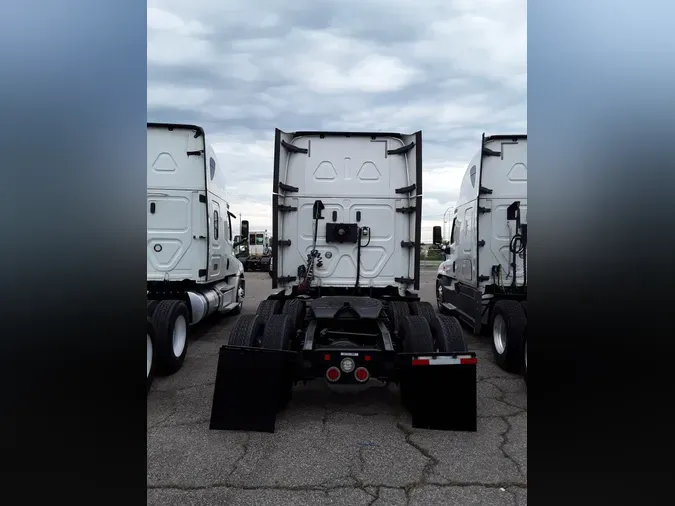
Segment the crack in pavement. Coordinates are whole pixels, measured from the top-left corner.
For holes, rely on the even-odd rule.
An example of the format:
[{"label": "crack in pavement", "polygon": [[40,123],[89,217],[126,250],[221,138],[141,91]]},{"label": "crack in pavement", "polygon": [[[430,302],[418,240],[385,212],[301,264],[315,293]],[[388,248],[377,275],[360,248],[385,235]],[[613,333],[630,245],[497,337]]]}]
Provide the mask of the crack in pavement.
[{"label": "crack in pavement", "polygon": [[371,506],[376,502],[379,500],[381,487],[377,486],[379,487],[376,487],[376,491],[375,494],[371,494],[370,492],[366,490],[366,494],[367,492],[373,499],[369,502],[367,506]]},{"label": "crack in pavement", "polygon": [[244,442],[240,445],[244,448],[243,449],[242,455],[239,456],[234,463],[231,470],[228,474],[226,480],[230,478],[235,472],[238,468],[242,460],[247,456],[250,449],[251,437],[250,432],[247,432]]},{"label": "crack in pavement", "polygon": [[489,381],[485,380],[485,382],[496,388],[500,394],[499,397],[494,397],[495,400],[509,406],[519,410],[517,413],[509,415],[494,416],[493,418],[498,418],[505,422],[507,427],[505,431],[500,434],[502,441],[498,447],[506,459],[510,461],[514,464],[520,475],[527,479],[527,475],[523,470],[521,465],[517,462],[515,458],[508,453],[505,448],[506,445],[509,441],[508,436],[513,428],[509,418],[515,417],[527,412],[527,410],[513,404],[509,402],[505,399],[506,393],[501,387]]},{"label": "crack in pavement", "polygon": [[[527,489],[527,485],[517,482],[484,483],[479,482],[454,481],[444,476],[441,477],[447,482],[443,484],[431,483],[428,482],[428,477],[432,474],[434,469],[439,463],[438,459],[431,454],[427,449],[413,441],[414,430],[405,426],[402,422],[398,421],[396,427],[404,433],[406,443],[417,450],[420,454],[428,460],[422,471],[420,480],[404,487],[402,487],[405,493],[407,504],[410,505],[411,495],[412,491],[426,485],[444,487],[480,487],[492,489],[502,489],[508,492],[514,497],[514,501],[517,502],[517,496],[515,492],[508,489],[512,488]],[[521,467],[515,459],[507,453],[504,447],[508,441],[507,434],[513,428],[506,416],[498,416],[507,424],[507,429],[501,434],[502,442],[498,447],[504,456],[515,465],[517,470],[525,479],[527,478]],[[500,392],[504,396],[503,390],[494,385]]]},{"label": "crack in pavement", "polygon": [[519,504],[518,494],[514,491],[509,489],[506,490],[512,493],[514,501],[514,506],[519,506],[520,502]]},{"label": "crack in pavement", "polygon": [[508,442],[508,435],[513,427],[508,419],[510,417],[504,416],[502,418],[507,425],[507,428],[504,432],[500,434],[502,438],[502,441],[498,447],[504,456],[506,458],[513,463],[520,474],[527,480],[527,475],[523,472],[521,465],[506,451],[505,446]]},{"label": "crack in pavement", "polygon": [[411,490],[417,486],[423,485],[428,483],[427,480],[428,476],[438,464],[439,462],[427,449],[411,440],[414,433],[414,430],[407,427],[401,422],[397,420],[396,426],[404,435],[406,444],[418,451],[421,455],[427,459],[427,462],[422,470],[420,479],[419,481],[405,487],[406,491],[406,496],[409,502],[409,495],[407,491],[410,487]]},{"label": "crack in pavement", "polygon": [[518,506],[518,500],[516,492],[512,490],[509,488],[500,488],[500,490],[505,491],[503,492],[509,493],[512,497],[514,504],[514,506]]}]

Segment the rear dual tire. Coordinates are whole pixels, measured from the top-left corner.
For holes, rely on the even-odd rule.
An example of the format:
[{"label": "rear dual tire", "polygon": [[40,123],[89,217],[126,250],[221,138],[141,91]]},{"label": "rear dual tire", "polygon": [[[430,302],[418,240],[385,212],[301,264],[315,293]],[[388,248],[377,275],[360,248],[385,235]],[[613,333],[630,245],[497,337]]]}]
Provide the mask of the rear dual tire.
[{"label": "rear dual tire", "polygon": [[228,343],[233,346],[256,347],[279,350],[288,348],[297,329],[301,327],[305,318],[306,310],[304,302],[297,299],[290,299],[284,304],[281,300],[269,299],[260,302],[255,315],[246,315],[239,318],[231,331]]},{"label": "rear dual tire", "polygon": [[258,314],[254,315],[245,315],[238,318],[233,327],[229,336],[228,345],[247,347],[259,347],[263,329],[264,321]]},{"label": "rear dual tire", "polygon": [[190,327],[190,314],[186,304],[179,300],[164,300],[157,303],[151,317],[155,332],[153,357],[155,361],[156,375],[165,376],[173,374],[181,368],[184,362],[187,352]]},{"label": "rear dual tire", "polygon": [[272,315],[279,314],[281,313],[283,305],[283,301],[276,299],[268,299],[260,302],[256,311],[256,314],[260,316],[263,321],[267,321]]},{"label": "rear dual tire", "polygon": [[457,353],[466,352],[467,348],[462,328],[460,323],[455,317],[438,314],[432,304],[428,302],[414,302],[409,304],[411,312],[414,315],[422,317],[427,321],[433,338],[434,350],[443,353]]},{"label": "rear dual tire", "polygon": [[519,301],[509,300],[500,300],[495,305],[492,311],[491,322],[492,337],[491,343],[494,359],[498,366],[507,372],[518,373],[522,372],[525,365],[526,343],[526,334],[527,319],[526,310]]},{"label": "rear dual tire", "polygon": [[[265,329],[262,336],[262,348],[271,350],[280,351],[290,350],[292,346],[292,340],[296,330],[294,323],[289,314],[275,314],[268,319],[265,325]],[[292,397],[293,380],[290,369],[284,368],[285,373],[279,380],[278,386],[277,411],[285,409]]]}]

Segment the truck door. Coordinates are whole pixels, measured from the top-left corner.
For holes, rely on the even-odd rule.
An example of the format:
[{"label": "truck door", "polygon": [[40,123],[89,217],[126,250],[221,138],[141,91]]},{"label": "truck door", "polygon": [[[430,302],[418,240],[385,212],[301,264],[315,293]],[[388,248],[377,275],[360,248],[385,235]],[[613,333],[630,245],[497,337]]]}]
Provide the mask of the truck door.
[{"label": "truck door", "polygon": [[209,218],[210,234],[209,259],[209,279],[216,280],[223,276],[226,266],[222,264],[225,262],[224,254],[223,219],[220,205],[217,201],[212,199],[211,202],[211,214]]},{"label": "truck door", "polygon": [[226,275],[235,274],[238,269],[238,263],[236,262],[239,246],[235,247],[234,245],[238,242],[239,236],[233,236],[232,220],[233,216],[236,220],[236,216],[228,210],[226,218],[223,218],[223,244],[225,255],[225,267]]},{"label": "truck door", "polygon": [[455,238],[457,242],[456,254],[455,273],[456,279],[463,282],[471,285],[475,284],[475,278],[474,274],[475,262],[475,213],[474,203],[472,203],[458,210],[457,220],[460,221],[458,233],[459,237]]}]

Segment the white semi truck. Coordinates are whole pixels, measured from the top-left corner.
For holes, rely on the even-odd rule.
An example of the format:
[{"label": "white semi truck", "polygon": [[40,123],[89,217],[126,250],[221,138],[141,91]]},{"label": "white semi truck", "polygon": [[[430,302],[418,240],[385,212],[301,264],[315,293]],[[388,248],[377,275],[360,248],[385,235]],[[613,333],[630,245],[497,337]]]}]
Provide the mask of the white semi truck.
[{"label": "white semi truck", "polygon": [[[527,382],[527,135],[483,135],[480,149],[469,164],[461,184],[459,197],[453,216],[449,248],[445,248],[450,257],[439,266],[436,284],[438,311],[456,316],[472,327],[475,334],[480,334],[487,326],[495,361],[500,367],[511,372],[523,372]],[[441,226],[433,228],[434,243],[441,246]]]},{"label": "white semi truck", "polygon": [[[154,374],[169,375],[181,368],[187,352],[190,326],[213,314],[238,314],[241,310],[245,294],[245,283],[242,263],[236,258],[232,232],[232,218],[236,218],[230,211],[226,199],[224,174],[213,149],[206,141],[204,130],[195,125],[147,123],[147,311],[148,322],[147,343],[147,388],[149,389]],[[249,231],[243,230],[242,235],[246,236]]]},{"label": "white semi truck", "polygon": [[273,184],[272,283],[274,293],[260,303],[255,314],[240,316],[219,356],[210,425],[214,430],[235,430],[274,431],[277,412],[289,403],[294,385],[316,379],[337,385],[363,385],[373,380],[400,385],[401,401],[411,412],[413,426],[434,429],[476,431],[476,354],[468,350],[457,318],[438,314],[431,303],[419,301],[422,192],[422,133],[348,132],[307,131],[286,133],[276,129]]},{"label": "white semi truck", "polygon": [[270,261],[272,257],[272,251],[270,238],[266,230],[262,231],[249,231],[248,238],[248,249],[246,258],[242,259],[245,271],[269,271]]}]

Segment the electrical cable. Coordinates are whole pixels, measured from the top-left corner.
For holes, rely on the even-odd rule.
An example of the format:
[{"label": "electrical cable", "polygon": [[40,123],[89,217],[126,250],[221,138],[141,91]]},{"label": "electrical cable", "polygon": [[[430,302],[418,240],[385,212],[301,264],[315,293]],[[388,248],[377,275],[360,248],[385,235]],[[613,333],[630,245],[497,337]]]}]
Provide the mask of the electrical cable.
[{"label": "electrical cable", "polygon": [[[357,252],[356,266],[357,268],[356,274],[355,291],[359,289],[360,274],[361,256],[361,248],[366,247],[370,244],[371,236],[369,227],[358,227]],[[367,244],[363,245],[361,244],[362,240],[362,235],[364,230],[368,230],[368,240]]]}]

